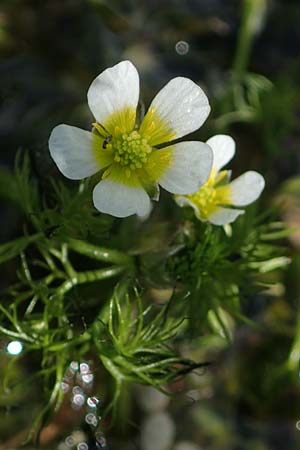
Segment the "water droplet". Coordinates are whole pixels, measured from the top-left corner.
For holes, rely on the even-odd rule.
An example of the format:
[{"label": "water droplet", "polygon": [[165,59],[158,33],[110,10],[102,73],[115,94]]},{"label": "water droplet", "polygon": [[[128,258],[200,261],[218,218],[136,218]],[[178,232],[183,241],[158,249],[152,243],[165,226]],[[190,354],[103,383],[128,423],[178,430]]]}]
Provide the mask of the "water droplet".
[{"label": "water droplet", "polygon": [[99,448],[100,445],[100,449],[105,449],[106,447],[106,440],[102,432],[97,432],[95,435],[96,440],[98,448]]},{"label": "water droplet", "polygon": [[95,427],[98,425],[98,419],[95,414],[91,413],[88,413],[85,417],[86,424],[87,423]]},{"label": "water droplet", "polygon": [[74,386],[72,390],[72,392],[74,395],[78,394],[82,394],[82,392],[83,392],[81,387],[79,386]]},{"label": "water droplet", "polygon": [[296,427],[299,432],[300,430],[300,420],[296,422]]},{"label": "water droplet", "polygon": [[88,450],[88,444],[84,442],[82,442],[77,445],[77,450]]},{"label": "water droplet", "polygon": [[188,53],[189,51],[189,44],[185,41],[178,41],[175,46],[175,48],[176,52],[180,55],[184,55]]},{"label": "water droplet", "polygon": [[96,397],[88,397],[87,401],[87,405],[92,408],[98,407],[97,406],[99,403],[99,399]]},{"label": "water droplet", "polygon": [[14,340],[16,341],[12,341],[7,345],[6,350],[10,355],[18,355],[22,352],[23,348],[22,342]]},{"label": "water droplet", "polygon": [[61,384],[61,388],[63,392],[64,393],[68,392],[70,387],[68,383],[64,381],[62,381]]},{"label": "water droplet", "polygon": [[72,361],[70,364],[70,369],[75,372],[79,370],[79,363],[75,361]]},{"label": "water droplet", "polygon": [[84,403],[85,402],[85,398],[84,395],[80,394],[75,394],[77,395],[74,395],[73,399],[73,403],[77,406],[81,407]]},{"label": "water droplet", "polygon": [[87,384],[88,384],[92,382],[94,378],[93,374],[86,374],[82,376],[82,381]]},{"label": "water droplet", "polygon": [[74,446],[75,442],[73,437],[71,435],[67,437],[66,436],[65,443],[68,447],[70,447]]},{"label": "water droplet", "polygon": [[80,366],[80,372],[83,374],[85,374],[89,373],[90,369],[89,365],[86,363],[81,363]]}]

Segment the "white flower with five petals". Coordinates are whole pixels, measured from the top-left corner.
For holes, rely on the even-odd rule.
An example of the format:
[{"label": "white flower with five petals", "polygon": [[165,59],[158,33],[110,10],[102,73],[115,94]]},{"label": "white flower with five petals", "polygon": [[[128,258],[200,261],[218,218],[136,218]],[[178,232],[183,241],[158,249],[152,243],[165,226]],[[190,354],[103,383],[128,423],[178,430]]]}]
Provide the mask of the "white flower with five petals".
[{"label": "white flower with five petals", "polygon": [[233,157],[235,153],[235,142],[229,135],[216,135],[207,141],[213,152],[213,167],[208,181],[195,193],[188,195],[178,195],[174,198],[179,206],[191,206],[194,210],[196,217],[202,221],[208,221],[215,225],[225,225],[234,221],[240,215],[244,213],[244,210],[237,208],[231,208],[231,206],[238,207],[246,206],[254,202],[260,195],[264,188],[265,184],[264,177],[255,171],[250,171],[246,172],[231,182],[230,181],[231,171],[225,170],[221,170]]},{"label": "white flower with five petals", "polygon": [[123,61],[101,73],[92,83],[87,94],[89,107],[95,118],[91,132],[63,124],[54,128],[49,139],[49,147],[52,158],[63,175],[74,180],[86,178],[100,172],[101,180],[95,187],[93,193],[93,203],[99,211],[118,217],[124,217],[134,214],[147,217],[151,209],[150,196],[157,201],[159,193],[159,185],[173,194],[189,194],[197,191],[208,179],[212,165],[212,152],[208,144],[196,141],[173,143],[172,141],[198,129],[206,119],[210,111],[208,100],[201,88],[189,79],[181,77],[174,78],[156,95],[141,123],[136,124],[136,111],[139,99],[139,78],[137,70],[131,62]]}]

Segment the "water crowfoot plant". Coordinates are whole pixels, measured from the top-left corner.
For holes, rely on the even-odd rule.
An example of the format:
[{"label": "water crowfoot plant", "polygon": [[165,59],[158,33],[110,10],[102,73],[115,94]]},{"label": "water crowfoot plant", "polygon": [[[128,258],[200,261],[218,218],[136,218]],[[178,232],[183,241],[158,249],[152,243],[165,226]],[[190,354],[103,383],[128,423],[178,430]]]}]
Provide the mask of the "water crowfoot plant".
[{"label": "water crowfoot plant", "polygon": [[[101,398],[97,419],[103,415],[109,428],[118,419],[118,412],[131,383],[150,385],[169,395],[184,375],[197,368],[211,369],[209,363],[218,364],[202,353],[200,359],[181,349],[189,347],[191,335],[202,351],[202,338],[218,337],[226,347],[234,337],[234,329],[240,321],[258,330],[262,326],[246,315],[244,306],[263,290],[273,285],[269,273],[290,263],[284,247],[273,242],[287,236],[289,232],[283,224],[257,215],[255,209],[243,210],[233,208],[247,206],[259,197],[264,187],[264,178],[251,170],[230,183],[230,171],[222,170],[235,154],[235,143],[229,135],[217,135],[203,143],[195,141],[178,143],[178,139],[199,128],[208,116],[209,106],[204,92],[191,80],[180,77],[173,79],[157,94],[144,118],[138,123],[136,111],[139,94],[139,75],[131,62],[124,61],[101,73],[88,90],[88,102],[95,119],[91,132],[67,125],[59,125],[52,131],[49,142],[50,153],[60,171],[69,179],[82,181],[78,184],[48,180],[43,184],[33,170],[28,154],[17,156],[14,174],[6,174],[5,179],[10,188],[7,196],[19,209],[22,222],[22,236],[0,246],[0,263],[3,270],[13,274],[1,291],[0,330],[3,348],[10,349],[10,341],[19,341],[19,355],[7,352],[8,363],[3,377],[7,403],[13,403],[16,388],[26,386],[17,402],[22,405],[31,397],[31,381],[39,393],[33,416],[23,426],[37,441],[54,415],[65,411],[67,374],[71,367],[84,368],[89,360],[93,369],[93,395]],[[171,201],[172,211],[161,201],[158,214],[141,223],[134,215],[149,217],[150,199],[159,200],[159,185],[174,195],[177,203],[192,208],[179,208]],[[79,406],[95,408],[82,389],[71,393]],[[11,375],[22,365],[27,367],[26,378]],[[76,409],[76,426],[80,426],[81,417]],[[79,376],[77,369],[72,376],[76,382]],[[118,220],[111,216],[123,218],[132,215],[128,220]],[[92,379],[85,372],[83,380]]]},{"label": "water crowfoot plant", "polygon": [[99,211],[118,217],[124,217],[134,214],[141,216],[148,216],[151,208],[150,197],[157,201],[159,197],[159,185],[174,194],[187,194],[195,192],[207,180],[212,164],[212,152],[207,144],[193,141],[181,143],[170,142],[198,129],[206,119],[210,110],[207,98],[201,88],[187,78],[179,77],[173,79],[159,92],[152,102],[147,113],[140,124],[136,123],[136,110],[139,98],[139,79],[137,71],[131,62],[124,61],[104,71],[92,83],[88,91],[88,100],[89,106],[96,120],[91,133],[68,125],[59,125],[52,131],[49,142],[50,152],[60,171],[67,177],[74,180],[88,177],[100,171],[102,180],[93,190],[93,203]]}]

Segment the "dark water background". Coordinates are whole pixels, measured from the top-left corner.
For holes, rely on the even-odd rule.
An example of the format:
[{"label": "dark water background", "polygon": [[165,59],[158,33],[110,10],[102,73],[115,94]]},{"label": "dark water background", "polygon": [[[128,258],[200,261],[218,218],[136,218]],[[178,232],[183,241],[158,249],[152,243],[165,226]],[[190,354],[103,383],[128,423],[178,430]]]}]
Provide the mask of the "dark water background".
[{"label": "dark water background", "polygon": [[[292,210],[283,211],[283,218],[293,216],[293,224],[300,224],[299,204],[300,194],[299,186],[292,194],[284,188],[287,180],[299,177],[300,159],[300,1],[274,0],[268,2],[266,12],[254,38],[245,73],[255,73],[267,77],[274,85],[273,90],[261,94],[261,109],[257,117],[246,122],[240,120],[217,122],[219,117],[229,112],[227,91],[240,37],[242,1],[226,0],[151,0],[147,1],[55,0],[0,0],[0,109],[1,167],[10,170],[13,166],[16,153],[20,149],[29,151],[33,167],[42,190],[46,176],[61,177],[48,154],[48,138],[52,127],[62,122],[85,128],[90,128],[91,118],[86,102],[87,89],[93,78],[106,68],[124,59],[130,59],[140,71],[142,97],[147,106],[158,90],[173,76],[186,76],[201,84],[212,103],[212,113],[206,125],[194,135],[204,141],[215,130],[232,134],[238,141],[238,155],[232,167],[238,173],[251,168],[263,173],[267,180],[267,195],[270,205],[278,195],[286,195]],[[231,349],[220,353],[217,365],[203,382],[214,393],[192,403],[183,395],[176,396],[170,407],[176,426],[178,440],[187,439],[198,443],[203,450],[300,450],[300,431],[295,427],[300,415],[300,393],[298,381],[288,375],[281,376],[280,369],[288,353],[292,340],[295,309],[299,296],[299,241],[291,240],[288,244],[295,261],[278,281],[285,286],[285,291],[273,301],[255,299],[248,314],[253,317],[263,315],[263,321],[267,324],[265,333],[241,328]],[[2,242],[17,236],[22,226],[21,214],[8,202],[5,184],[0,182],[1,216],[0,238]],[[125,417],[123,431],[118,426],[109,436],[113,449],[139,449],[138,430],[141,420],[134,411],[131,418]],[[20,431],[18,423],[11,419],[3,432],[5,437]],[[292,331],[282,332],[281,324]],[[193,388],[195,379],[188,381]]]}]

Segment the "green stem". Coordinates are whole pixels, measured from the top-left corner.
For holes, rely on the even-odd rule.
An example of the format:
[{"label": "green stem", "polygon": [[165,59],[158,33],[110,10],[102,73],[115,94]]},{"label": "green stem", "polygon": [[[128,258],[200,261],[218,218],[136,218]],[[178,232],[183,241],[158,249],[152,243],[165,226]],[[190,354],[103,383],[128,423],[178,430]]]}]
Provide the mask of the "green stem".
[{"label": "green stem", "polygon": [[119,274],[127,268],[123,266],[113,266],[103,269],[101,269],[76,273],[76,275],[62,283],[60,287],[56,291],[56,295],[63,296],[74,287],[74,286],[91,282],[94,282],[113,277]]},{"label": "green stem", "polygon": [[7,329],[1,326],[0,327],[0,332],[1,332],[6,335],[12,338],[20,339],[21,340],[32,343],[34,341],[30,337],[23,333],[17,333]]},{"label": "green stem", "polygon": [[76,338],[71,340],[70,342],[62,342],[51,345],[48,348],[47,346],[47,351],[50,351],[57,352],[73,346],[75,346],[79,344],[82,344],[91,340],[91,335],[87,332],[85,332],[85,333],[76,339]]},{"label": "green stem", "polygon": [[122,265],[126,264],[127,265],[132,264],[132,257],[116,250],[102,248],[86,242],[81,240],[73,239],[68,239],[67,242],[69,248],[76,252],[93,259],[105,262],[108,262]]},{"label": "green stem", "polygon": [[258,31],[259,27],[259,24],[263,18],[266,7],[266,0],[243,0],[243,7],[240,31],[239,31],[237,48],[234,60],[233,67],[234,74],[239,78],[241,78],[246,70],[249,62],[252,46],[255,35]]},{"label": "green stem", "polygon": [[129,363],[121,356],[117,356],[114,360],[119,364],[123,366],[129,370],[133,370],[135,373],[152,371],[154,369],[159,369],[165,366],[169,366],[170,364],[174,364],[178,363],[179,359],[176,357],[172,357],[156,362],[152,363],[142,366],[135,367]]},{"label": "green stem", "polygon": [[287,362],[287,366],[291,371],[296,372],[297,377],[298,376],[300,367],[300,309],[299,309],[297,318],[296,325],[295,337],[291,348]]}]

